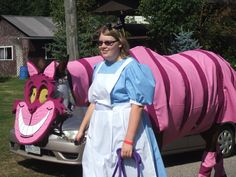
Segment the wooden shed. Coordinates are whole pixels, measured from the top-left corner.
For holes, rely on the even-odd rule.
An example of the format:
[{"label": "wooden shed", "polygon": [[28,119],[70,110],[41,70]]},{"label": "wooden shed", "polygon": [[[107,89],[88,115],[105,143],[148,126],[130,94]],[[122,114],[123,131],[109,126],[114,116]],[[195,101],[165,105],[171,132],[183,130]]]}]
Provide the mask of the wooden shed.
[{"label": "wooden shed", "polygon": [[48,44],[53,41],[54,30],[56,29],[55,25],[50,17],[44,17],[18,16],[2,15],[0,18],[0,76],[19,76],[21,66],[26,66],[26,61],[30,58],[36,61],[40,58],[48,59],[48,54],[45,49]]}]

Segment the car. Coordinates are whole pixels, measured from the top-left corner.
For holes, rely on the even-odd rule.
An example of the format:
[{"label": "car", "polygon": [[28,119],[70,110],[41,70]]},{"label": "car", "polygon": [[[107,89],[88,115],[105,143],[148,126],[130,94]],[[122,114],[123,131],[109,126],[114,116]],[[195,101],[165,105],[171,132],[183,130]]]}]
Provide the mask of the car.
[{"label": "car", "polygon": [[[193,134],[195,135],[189,135],[172,142],[163,148],[162,153],[164,155],[168,155],[172,154],[179,153],[196,150],[204,149],[205,147],[205,142],[202,137],[198,134]],[[222,153],[225,158],[232,156],[235,152],[235,143],[236,125],[233,123],[228,122],[223,124],[220,127],[220,131],[218,137],[218,143],[220,147],[220,149]]]},{"label": "car", "polygon": [[[21,144],[17,141],[13,128],[10,132],[10,151],[28,158],[36,159],[51,162],[66,164],[74,165],[81,164],[83,151],[85,145],[85,141],[79,144],[74,141],[75,136],[80,125],[83,117],[86,111],[86,107],[76,107],[73,112],[71,116],[64,121],[62,125],[62,131],[57,129],[52,131],[46,139],[40,143],[36,145],[25,145]],[[164,147],[162,151],[162,155],[168,155],[195,150],[204,149],[205,145],[204,141],[200,135],[190,135],[179,139],[175,141]],[[231,123],[226,123],[221,126],[221,130],[218,137],[218,141],[222,152],[225,158],[234,155],[235,145],[235,133],[236,128],[235,124]]]}]

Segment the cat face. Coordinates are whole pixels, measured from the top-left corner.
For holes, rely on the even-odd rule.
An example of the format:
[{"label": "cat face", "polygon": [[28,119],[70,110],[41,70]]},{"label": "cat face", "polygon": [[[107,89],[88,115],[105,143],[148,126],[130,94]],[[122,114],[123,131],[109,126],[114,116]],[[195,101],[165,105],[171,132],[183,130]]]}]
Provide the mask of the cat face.
[{"label": "cat face", "polygon": [[50,129],[53,122],[58,115],[63,115],[65,108],[62,102],[62,98],[54,98],[56,90],[56,83],[54,79],[56,68],[56,62],[53,62],[47,66],[43,73],[39,73],[37,69],[31,62],[27,63],[30,78],[26,81],[24,92],[24,100],[18,101],[15,105],[16,118],[15,121],[15,134],[18,141],[23,144],[31,144],[36,143],[41,140]]}]

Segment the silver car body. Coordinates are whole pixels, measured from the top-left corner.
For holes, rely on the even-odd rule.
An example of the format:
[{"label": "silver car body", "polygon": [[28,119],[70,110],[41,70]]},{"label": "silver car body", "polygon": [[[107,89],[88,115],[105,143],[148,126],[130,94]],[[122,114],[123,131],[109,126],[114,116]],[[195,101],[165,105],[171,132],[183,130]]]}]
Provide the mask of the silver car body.
[{"label": "silver car body", "polygon": [[73,112],[72,116],[66,119],[63,124],[62,129],[62,133],[60,133],[60,130],[54,130],[54,133],[50,134],[46,140],[45,145],[23,145],[18,142],[15,136],[14,129],[10,130],[10,151],[25,157],[42,160],[52,162],[75,165],[81,163],[82,155],[84,147],[84,142],[77,146],[74,140],[75,136],[80,125],[83,117],[85,113],[86,109],[85,107],[77,107]]},{"label": "silver car body", "polygon": [[[54,130],[54,133],[51,133],[46,140],[46,144],[30,145],[23,145],[18,143],[13,128],[10,132],[10,151],[28,158],[30,158],[52,162],[66,164],[74,165],[81,164],[83,151],[85,143],[85,141],[80,144],[76,144],[74,141],[75,136],[80,125],[83,117],[85,113],[86,109],[85,107],[76,107],[73,112],[72,116],[67,119],[63,124],[62,129],[62,133],[58,130]],[[200,135],[191,135],[179,139],[169,144],[162,149],[162,154],[167,155],[195,150],[204,149],[205,143]],[[228,150],[234,148],[235,140],[229,137],[229,135],[223,132],[225,136],[225,144]],[[232,127],[233,133],[232,137],[235,138],[235,126],[233,125],[228,127]]]}]

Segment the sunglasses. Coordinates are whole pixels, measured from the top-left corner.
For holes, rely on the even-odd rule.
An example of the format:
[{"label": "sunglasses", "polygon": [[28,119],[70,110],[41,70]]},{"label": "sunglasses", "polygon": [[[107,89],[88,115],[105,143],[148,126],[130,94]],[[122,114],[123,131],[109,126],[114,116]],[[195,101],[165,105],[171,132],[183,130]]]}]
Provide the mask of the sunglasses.
[{"label": "sunglasses", "polygon": [[118,42],[118,40],[114,40],[116,41],[98,41],[98,46],[102,46],[104,44],[107,46],[111,46],[116,42]]}]

